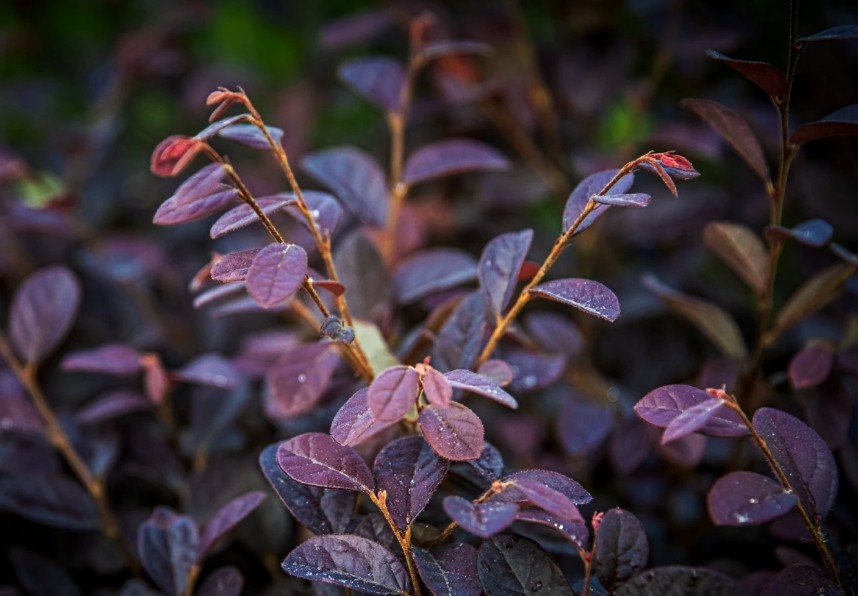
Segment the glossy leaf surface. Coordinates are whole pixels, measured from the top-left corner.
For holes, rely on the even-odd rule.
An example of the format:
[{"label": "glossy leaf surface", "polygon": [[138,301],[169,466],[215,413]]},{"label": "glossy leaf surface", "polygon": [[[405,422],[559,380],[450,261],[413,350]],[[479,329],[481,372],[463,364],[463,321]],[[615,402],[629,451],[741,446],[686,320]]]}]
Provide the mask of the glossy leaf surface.
[{"label": "glossy leaf surface", "polygon": [[506,406],[515,409],[518,407],[517,401],[507,392],[491,379],[483,375],[477,374],[465,369],[457,369],[444,374],[445,378],[454,389],[460,389],[481,395]]},{"label": "glossy leaf surface", "polygon": [[[618,170],[604,170],[590,175],[583,179],[575,188],[568,198],[564,208],[562,219],[564,231],[568,230],[583,212],[591,196],[607,194],[626,194],[633,184],[634,178],[633,174],[628,174],[622,177],[607,193],[603,193],[605,185],[618,173]],[[577,228],[575,234],[582,232],[594,222],[604,211],[608,209],[608,205],[597,205],[581,222]]]},{"label": "glossy leaf surface", "polygon": [[779,518],[794,508],[799,499],[795,493],[786,491],[778,482],[765,476],[747,471],[736,471],[719,478],[711,488],[708,494],[707,500],[710,517],[715,524],[721,526],[757,525]]},{"label": "glossy leaf surface", "polygon": [[292,297],[301,286],[307,273],[307,255],[302,247],[292,244],[272,243],[261,249],[254,259],[247,273],[246,282],[248,293],[262,308],[271,308]]},{"label": "glossy leaf surface", "polygon": [[284,472],[296,481],[315,486],[367,492],[372,492],[374,483],[371,471],[358,453],[350,447],[341,445],[325,434],[312,432],[299,435],[280,444],[277,453],[277,461]]},{"label": "glossy leaf surface", "polygon": [[706,53],[709,57],[724,63],[739,72],[773,97],[783,97],[786,93],[788,84],[785,76],[775,67],[765,62],[734,59],[714,50],[707,50]]},{"label": "glossy leaf surface", "polygon": [[518,279],[518,275],[530,247],[534,231],[528,229],[520,232],[512,232],[500,235],[489,242],[484,249],[480,258],[478,272],[481,287],[487,294],[494,314],[501,315],[510,301]]},{"label": "glossy leaf surface", "polygon": [[501,534],[483,542],[478,551],[478,571],[481,582],[486,593],[528,596],[534,594],[572,596],[573,593],[559,567],[535,542],[517,535]]},{"label": "glossy leaf surface", "polygon": [[547,282],[536,286],[529,291],[532,295],[570,305],[587,313],[611,322],[615,321],[620,316],[620,306],[617,297],[609,288],[598,282],[586,279],[562,279]]},{"label": "glossy leaf surface", "polygon": [[431,405],[426,407],[420,412],[419,421],[421,430],[425,439],[440,456],[453,461],[473,460],[481,456],[484,440],[484,428],[481,420],[475,413],[466,407],[456,402],[451,402],[450,407],[442,408]]},{"label": "glossy leaf surface", "polygon": [[474,503],[458,496],[453,495],[445,497],[443,504],[444,510],[451,519],[456,522],[463,529],[479,537],[488,538],[502,531],[514,522],[519,508],[517,504],[496,502]]},{"label": "glossy leaf surface", "polygon": [[[250,205],[243,203],[226,212],[214,222],[210,230],[210,238],[215,239],[248,226],[260,220],[258,215]],[[257,205],[263,213],[269,216],[291,205],[295,200],[291,193],[281,193],[276,195],[260,197],[256,199]]]}]

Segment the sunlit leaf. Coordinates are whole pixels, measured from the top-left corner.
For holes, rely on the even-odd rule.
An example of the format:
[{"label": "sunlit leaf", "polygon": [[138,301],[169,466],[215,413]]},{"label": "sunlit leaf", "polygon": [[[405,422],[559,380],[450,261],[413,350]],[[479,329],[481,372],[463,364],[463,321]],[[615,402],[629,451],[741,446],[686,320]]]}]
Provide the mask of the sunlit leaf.
[{"label": "sunlit leaf", "polygon": [[448,408],[442,408],[431,405],[426,407],[420,412],[419,421],[421,430],[425,439],[439,455],[449,460],[458,461],[477,459],[481,455],[484,439],[484,428],[481,420],[475,413],[466,407],[456,402],[452,402]]},{"label": "sunlit leaf", "polygon": [[569,305],[595,316],[611,322],[615,321],[620,315],[620,306],[617,297],[609,288],[598,282],[586,279],[562,279],[547,282],[536,286],[529,291],[532,295]]}]

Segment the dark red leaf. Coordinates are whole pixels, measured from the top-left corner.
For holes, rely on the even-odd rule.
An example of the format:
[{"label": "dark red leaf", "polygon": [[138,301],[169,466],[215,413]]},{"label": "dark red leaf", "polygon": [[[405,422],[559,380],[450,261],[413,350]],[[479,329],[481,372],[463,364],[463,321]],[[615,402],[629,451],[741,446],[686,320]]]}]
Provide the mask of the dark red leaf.
[{"label": "dark red leaf", "polygon": [[111,420],[127,414],[151,410],[151,402],[136,390],[126,389],[118,389],[106,393],[94,399],[76,413],[76,420],[82,424],[95,424]]},{"label": "dark red leaf", "polygon": [[787,92],[788,84],[786,78],[776,67],[764,62],[733,59],[719,52],[710,49],[705,52],[710,57],[726,64],[742,74],[774,98],[783,98]]},{"label": "dark red leaf", "polygon": [[414,368],[406,366],[397,366],[385,370],[374,379],[369,387],[367,398],[370,410],[375,419],[381,422],[393,422],[399,420],[415,407],[419,390],[419,377],[417,372]]},{"label": "dark red leaf", "polygon": [[[8,550],[8,558],[15,570],[20,586],[24,588],[27,594],[35,596],[48,596],[61,594],[65,596],[82,596],[83,592],[68,573],[56,562],[19,547]],[[16,588],[3,586],[8,596],[16,596],[20,593]]]},{"label": "dark red leaf", "polygon": [[508,304],[511,298],[517,282],[519,272],[529,249],[533,235],[533,230],[527,229],[520,232],[512,232],[501,235],[491,240],[485,247],[480,258],[478,271],[481,288],[488,294],[490,304],[496,315],[501,315]]},{"label": "dark red leaf", "polygon": [[387,491],[387,506],[391,516],[399,529],[403,531],[412,524],[428,503],[447,471],[448,463],[437,455],[421,437],[417,436],[404,437],[387,444],[377,455],[374,465],[374,475],[376,482],[376,491]]},{"label": "dark red leaf", "polygon": [[395,555],[381,545],[360,536],[344,534],[313,537],[301,544],[291,552],[283,562],[282,567],[287,573],[310,580],[324,582],[372,594],[389,595],[401,595],[410,593],[411,589],[408,573]]},{"label": "dark red leaf", "polygon": [[426,145],[415,151],[407,158],[403,174],[403,182],[410,186],[446,176],[465,172],[502,170],[509,167],[509,161],[495,148],[480,142],[464,138],[462,139],[449,139]]},{"label": "dark red leaf", "polygon": [[631,194],[622,194],[592,195],[594,201],[603,205],[625,207],[637,207],[642,208],[648,206],[651,200],[651,196],[643,193],[633,193]]},{"label": "dark red leaf", "polygon": [[753,418],[753,426],[762,435],[775,458],[790,480],[796,493],[807,509],[823,517],[830,511],[837,493],[838,482],[837,469],[833,455],[825,443],[817,433],[797,418],[775,409],[763,407],[756,411]]},{"label": "dark red leaf", "polygon": [[818,139],[854,135],[858,134],[858,103],[840,109],[826,116],[821,120],[802,125],[795,130],[790,138],[790,143],[799,144]]},{"label": "dark red leaf", "polygon": [[834,358],[833,350],[829,345],[821,344],[814,344],[806,347],[792,357],[789,367],[789,378],[794,389],[805,389],[819,385],[827,378],[833,368]]},{"label": "dark red leaf", "polygon": [[[562,218],[564,231],[568,230],[581,214],[592,196],[603,194],[604,187],[619,171],[614,169],[597,172],[586,177],[578,184],[570,195],[566,202]],[[603,213],[608,209],[608,205],[598,205],[582,221],[577,228],[575,234],[579,234],[588,227]],[[634,179],[634,174],[626,174],[612,188],[608,190],[606,194],[625,194],[632,186]]]},{"label": "dark red leaf", "polygon": [[845,25],[840,25],[829,28],[815,34],[808,36],[797,37],[796,41],[800,43],[845,39],[853,39],[858,38],[858,25],[854,24],[847,24]]},{"label": "dark red leaf", "polygon": [[771,334],[776,337],[803,319],[829,303],[839,295],[845,283],[856,272],[856,266],[848,263],[840,263],[831,266],[821,271],[809,279],[793,293],[777,314]]},{"label": "dark red leaf", "polygon": [[481,395],[513,409],[518,407],[517,401],[508,393],[504,390],[492,379],[465,369],[457,369],[444,374],[450,385],[455,389],[460,389]]},{"label": "dark red leaf", "polygon": [[308,412],[313,409],[322,397],[339,362],[339,355],[333,344],[327,343],[303,344],[284,353],[269,370],[266,376],[267,395],[265,401],[265,411],[272,420],[285,420]]},{"label": "dark red leaf", "polygon": [[231,362],[218,354],[211,353],[199,356],[179,370],[172,373],[174,379],[184,382],[226,389],[235,388],[241,381],[241,376]]},{"label": "dark red leaf", "polygon": [[[271,149],[271,146],[263,133],[256,125],[250,124],[233,124],[218,131],[218,135],[223,138],[238,142],[254,149],[267,150]],[[268,132],[275,144],[281,144],[283,136],[283,131],[277,127],[267,126],[266,128]]]},{"label": "dark red leaf", "polygon": [[218,258],[211,268],[211,279],[224,283],[244,281],[255,258],[261,249],[250,249],[226,254]]},{"label": "dark red leaf", "polygon": [[711,519],[718,526],[758,525],[780,517],[793,509],[798,501],[795,493],[786,491],[780,484],[770,478],[752,472],[736,471],[718,479],[708,493],[707,501]]},{"label": "dark red leaf", "polygon": [[238,197],[238,191],[234,189],[227,189],[207,195],[191,202],[180,203],[174,196],[169,198],[158,208],[152,222],[158,225],[175,225],[198,220],[220,211],[235,202]]},{"label": "dark red leaf", "polygon": [[487,337],[489,326],[488,320],[489,316],[488,300],[484,292],[475,291],[464,298],[458,305],[437,334],[433,348],[432,358],[437,368],[442,369],[468,368],[472,366]]},{"label": "dark red leaf", "polygon": [[423,388],[423,392],[426,398],[429,403],[441,407],[448,407],[452,399],[453,389],[450,383],[444,375],[432,367],[427,367],[422,376]]},{"label": "dark red leaf", "polygon": [[532,295],[569,305],[588,313],[611,322],[615,321],[620,316],[620,306],[617,297],[609,288],[598,282],[586,279],[563,279],[550,281],[539,285],[529,290]]},{"label": "dark red leaf", "polygon": [[279,445],[277,453],[277,460],[284,472],[298,482],[316,486],[366,492],[373,492],[374,483],[371,471],[359,454],[352,448],[340,444],[324,433],[306,433],[292,438]]},{"label": "dark red leaf", "polygon": [[205,526],[200,537],[197,560],[202,561],[223,537],[256,509],[266,497],[265,493],[258,491],[253,491],[235,498],[218,510]]},{"label": "dark red leaf", "polygon": [[347,209],[368,225],[381,228],[386,220],[389,194],[383,171],[371,156],[359,149],[348,146],[341,146],[310,154],[302,160],[301,165],[305,172],[330,189]]},{"label": "dark red leaf", "polygon": [[573,592],[559,567],[536,543],[526,538],[511,534],[501,534],[484,541],[478,551],[478,573],[486,594],[503,594],[572,596]]},{"label": "dark red leaf", "polygon": [[413,557],[420,576],[434,596],[480,596],[482,590],[477,574],[477,550],[467,543],[451,543],[429,551],[415,546],[412,551]]},{"label": "dark red leaf", "polygon": [[[702,403],[708,403],[712,398],[707,392],[688,385],[668,385],[656,389],[644,396],[634,407],[635,412],[643,419],[653,425],[665,428],[677,417],[686,411]],[[735,437],[748,435],[748,431],[738,414],[728,409],[717,409],[698,432],[712,436],[721,437]]]},{"label": "dark red leaf", "polygon": [[332,437],[338,442],[344,445],[354,446],[375,435],[396,422],[381,422],[375,419],[369,409],[367,398],[368,388],[364,388],[355,393],[340,409],[332,420],[330,432]]},{"label": "dark red leaf", "polygon": [[612,434],[608,446],[608,458],[613,468],[617,473],[626,475],[636,470],[644,461],[650,453],[652,446],[650,429],[643,421],[636,417],[632,416],[620,423]]},{"label": "dark red leaf", "polygon": [[770,241],[775,238],[783,239],[790,238],[802,244],[815,247],[821,247],[826,245],[831,239],[833,235],[833,227],[827,221],[820,219],[812,219],[801,223],[790,229],[780,226],[768,226],[765,230],[765,238]]},{"label": "dark red leaf", "polygon": [[595,544],[593,570],[603,585],[609,589],[630,579],[639,573],[645,568],[649,555],[649,545],[642,524],[631,512],[616,508],[606,512],[598,526],[594,540]]},{"label": "dark red leaf", "polygon": [[247,273],[246,283],[248,292],[257,303],[264,308],[271,308],[292,297],[302,285],[307,271],[307,254],[299,245],[272,243],[260,250]]},{"label": "dark red leaf", "polygon": [[178,514],[166,507],[157,507],[148,519],[141,524],[138,530],[138,550],[142,564],[152,579],[165,593],[175,596],[184,595],[191,569],[196,562],[199,543],[198,528],[191,517]]},{"label": "dark red leaf", "polygon": [[[215,239],[242,228],[260,220],[257,214],[249,204],[243,203],[226,212],[213,224],[210,230],[210,238]],[[270,215],[294,203],[294,196],[290,193],[281,193],[275,195],[260,197],[256,199],[257,204],[266,215]]]},{"label": "dark red leaf", "polygon": [[704,99],[686,99],[681,102],[686,108],[690,109],[709,124],[725,140],[731,145],[766,185],[770,184],[769,170],[762,150],[756,137],[745,120],[740,116],[725,106],[713,101]]},{"label": "dark red leaf", "polygon": [[470,254],[462,250],[447,248],[431,248],[408,256],[399,263],[393,275],[392,281],[397,300],[401,304],[407,304],[433,294],[473,281],[477,275],[477,263]]},{"label": "dark red leaf", "polygon": [[481,456],[484,440],[484,429],[480,418],[472,411],[466,407],[456,402],[452,402],[449,407],[445,408],[429,405],[420,412],[419,421],[421,430],[426,440],[439,455],[447,459],[455,461],[463,461],[475,459]]},{"label": "dark red leaf", "polygon": [[496,502],[473,503],[459,496],[446,496],[443,502],[444,512],[463,529],[479,537],[488,538],[502,531],[514,522],[519,508],[517,504]]},{"label": "dark red leaf", "polygon": [[402,87],[405,79],[405,72],[401,63],[394,59],[386,56],[365,56],[348,60],[339,65],[337,72],[338,76],[342,82],[380,108],[388,112],[396,112],[400,109]]},{"label": "dark red leaf", "polygon": [[166,371],[159,356],[154,353],[147,353],[140,358],[140,362],[143,369],[144,377],[144,388],[146,396],[153,404],[158,404],[162,403],[168,392],[171,384]]},{"label": "dark red leaf", "polygon": [[173,177],[182,171],[202,149],[203,143],[187,136],[174,135],[165,139],[157,145],[152,154],[150,164],[150,170],[154,175],[164,177]]},{"label": "dark red leaf", "polygon": [[141,369],[140,362],[140,352],[127,344],[107,344],[97,348],[75,351],[68,354],[62,359],[61,368],[66,371],[81,371],[101,373],[116,376],[129,376],[139,373]]},{"label": "dark red leaf", "polygon": [[420,64],[424,64],[431,60],[457,54],[480,54],[485,55],[491,53],[491,46],[480,42],[468,40],[441,40],[427,43],[421,46],[419,51],[413,59]]},{"label": "dark red leaf", "polygon": [[81,300],[81,291],[80,282],[70,270],[62,266],[50,266],[41,269],[27,277],[18,288],[14,295],[9,313],[9,332],[11,344],[26,364],[37,365],[57,347],[65,338],[75,320]]}]

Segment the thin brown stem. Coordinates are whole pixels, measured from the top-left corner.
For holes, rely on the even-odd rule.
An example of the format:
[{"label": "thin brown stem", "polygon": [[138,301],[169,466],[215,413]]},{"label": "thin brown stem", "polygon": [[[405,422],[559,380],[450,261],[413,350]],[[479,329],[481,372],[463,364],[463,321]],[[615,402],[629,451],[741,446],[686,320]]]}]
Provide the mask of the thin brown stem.
[{"label": "thin brown stem", "polygon": [[52,409],[36,379],[36,368],[30,365],[25,366],[16,357],[5,335],[0,331],[0,353],[19,382],[23,385],[44,422],[46,434],[49,441],[61,454],[80,481],[93,498],[99,512],[102,533],[116,543],[127,564],[135,575],[140,576],[141,572],[138,561],[129,549],[122,536],[117,522],[110,505],[104,480],[93,474],[75,448]]},{"label": "thin brown stem", "polygon": [[377,495],[373,493],[368,493],[369,497],[380,511],[398,542],[404,555],[408,571],[413,587],[413,595],[420,596],[421,593],[418,573],[413,558],[411,550],[411,527],[409,524],[405,531],[400,531],[396,523],[393,519],[386,505],[387,492],[382,489]]}]

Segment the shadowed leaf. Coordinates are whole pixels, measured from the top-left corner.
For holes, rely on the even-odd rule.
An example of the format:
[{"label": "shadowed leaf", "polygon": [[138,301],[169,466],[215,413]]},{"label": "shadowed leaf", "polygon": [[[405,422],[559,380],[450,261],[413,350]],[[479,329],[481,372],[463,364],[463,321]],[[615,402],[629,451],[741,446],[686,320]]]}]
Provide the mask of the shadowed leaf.
[{"label": "shadowed leaf", "polygon": [[139,373],[141,369],[139,360],[141,356],[140,352],[131,346],[124,344],[107,344],[97,348],[75,351],[64,356],[60,367],[66,371],[80,371],[93,372],[117,376],[129,376]]},{"label": "shadowed leaf", "polygon": [[557,564],[535,542],[517,535],[501,534],[483,542],[478,551],[478,573],[486,594],[496,594],[529,596],[536,594],[571,596],[573,593]]},{"label": "shadowed leaf", "polygon": [[844,593],[840,587],[819,566],[807,564],[795,564],[784,569],[768,580],[759,592],[760,596],[803,596],[830,595],[838,596]]},{"label": "shadowed leaf", "polygon": [[126,389],[118,389],[106,393],[94,399],[76,413],[76,420],[82,424],[96,424],[111,420],[127,414],[143,411],[149,411],[152,403],[136,390]]},{"label": "shadowed leaf", "polygon": [[724,403],[719,398],[711,398],[694,405],[684,410],[670,421],[667,426],[661,440],[663,444],[686,436],[699,431],[705,427],[713,417],[726,410]]},{"label": "shadowed leaf", "polygon": [[857,267],[848,263],[842,263],[833,265],[819,273],[806,282],[797,290],[792,295],[779,311],[771,332],[772,337],[777,337],[795,324],[824,306],[836,298],[849,277],[855,273]]},{"label": "shadowed leaf", "polygon": [[824,343],[823,344],[809,345],[793,356],[789,366],[789,378],[794,389],[805,389],[819,385],[827,378],[833,368],[834,356],[832,348]]},{"label": "shadowed leaf", "polygon": [[582,548],[586,549],[589,536],[589,531],[583,517],[578,513],[574,518],[560,518],[539,509],[528,509],[519,511],[516,517],[517,520],[541,525],[553,529],[558,532],[566,539],[576,544]]},{"label": "shadowed leaf", "polygon": [[480,42],[469,40],[442,40],[427,43],[421,47],[414,59],[421,64],[431,60],[456,54],[487,54],[491,53],[491,46]]},{"label": "shadowed leaf", "polygon": [[562,494],[575,505],[587,504],[592,500],[592,496],[576,481],[562,474],[549,470],[531,469],[518,472],[505,477],[503,481],[508,484],[504,491],[495,495],[490,499],[503,502],[518,501],[526,501],[530,498],[517,488],[519,483],[540,484]]},{"label": "shadowed leaf", "polygon": [[237,387],[241,381],[241,376],[230,361],[215,352],[199,356],[173,374],[173,378],[183,382],[210,386],[225,389],[231,389]]},{"label": "shadowed leaf", "polygon": [[492,445],[489,442],[485,441],[479,458],[472,460],[466,462],[484,478],[490,482],[497,480],[503,475],[504,469],[504,464],[502,456],[498,450]]},{"label": "shadowed leaf", "polygon": [[607,404],[595,402],[573,394],[566,399],[556,421],[557,434],[565,452],[573,457],[585,455],[600,446],[614,427],[613,411]]},{"label": "shadowed leaf", "polygon": [[366,56],[348,60],[340,64],[337,70],[337,74],[341,81],[381,109],[388,112],[396,112],[400,109],[401,97],[401,91],[405,77],[404,68],[400,62],[387,56]]},{"label": "shadowed leaf", "polygon": [[429,551],[414,546],[412,553],[420,576],[434,596],[479,596],[482,591],[477,572],[477,550],[469,544],[461,543],[451,543]]},{"label": "shadowed leaf", "polygon": [[626,581],[638,574],[645,568],[649,555],[649,546],[642,524],[634,515],[621,509],[615,508],[606,512],[596,531],[593,570],[604,586],[609,588]]},{"label": "shadowed leaf", "polygon": [[790,229],[779,226],[767,226],[764,233],[767,240],[771,241],[774,238],[790,238],[802,244],[815,247],[821,247],[826,245],[831,239],[833,235],[833,227],[827,221],[820,219],[812,219],[801,223]]},{"label": "shadowed leaf", "polygon": [[266,497],[265,493],[258,491],[253,491],[235,498],[218,510],[205,526],[200,537],[198,560],[202,561],[223,537],[256,509]]},{"label": "shadowed leaf", "polygon": [[240,596],[244,586],[244,578],[240,571],[234,566],[225,566],[217,569],[210,573],[200,585],[196,592],[197,596]]},{"label": "shadowed leaf", "polygon": [[808,36],[797,37],[796,41],[800,43],[814,42],[834,40],[845,39],[851,39],[858,38],[858,25],[854,24],[847,24],[845,25],[840,25],[829,28],[815,34]]},{"label": "shadowed leaf", "polygon": [[572,306],[590,314],[611,322],[615,321],[620,316],[620,307],[618,299],[610,289],[598,282],[586,279],[562,279],[547,282],[532,288],[529,292],[533,295]]},{"label": "shadowed leaf", "polygon": [[197,526],[190,517],[178,514],[166,507],[157,507],[148,519],[141,524],[138,530],[138,551],[142,564],[154,582],[166,593],[175,596],[184,595],[190,571],[197,559],[199,540]]},{"label": "shadowed leaf", "polygon": [[283,420],[303,414],[313,409],[322,397],[340,360],[335,347],[327,342],[301,345],[284,353],[268,371],[266,375],[267,394],[265,400],[265,410],[267,415],[275,420]]},{"label": "shadowed leaf", "polygon": [[779,483],[765,476],[748,471],[737,471],[728,474],[718,479],[708,493],[707,502],[711,519],[716,525],[723,526],[756,525],[768,522],[785,514],[793,509],[798,500],[795,493],[786,491]]},{"label": "shadowed leaf", "polygon": [[514,522],[519,508],[517,504],[513,503],[488,502],[482,503],[473,503],[459,496],[446,496],[443,502],[444,512],[463,529],[477,536],[484,538],[489,538],[495,534],[502,531]]},{"label": "shadowed leaf", "polygon": [[801,144],[813,140],[832,137],[854,135],[858,134],[858,104],[852,104],[836,111],[826,116],[821,120],[802,125],[793,132],[789,141],[794,144]]},{"label": "shadowed leaf", "polygon": [[[564,231],[568,230],[581,214],[589,201],[592,195],[601,195],[606,184],[617,174],[619,170],[614,169],[597,172],[586,177],[578,184],[568,198],[564,208],[562,219]],[[579,234],[592,224],[601,214],[608,209],[608,205],[597,205],[593,211],[584,218],[577,228],[575,234]],[[608,194],[622,195],[626,193],[632,186],[634,179],[634,174],[626,174],[612,188],[608,190]]]},{"label": "shadowed leaf", "polygon": [[79,483],[61,476],[49,476],[38,474],[30,474],[26,476],[16,476],[6,475],[0,476],[0,510],[11,511],[27,519],[69,530],[93,530],[99,527],[99,517],[95,502]]},{"label": "shadowed leaf", "polygon": [[446,139],[422,147],[413,152],[407,159],[403,173],[403,181],[410,186],[434,179],[463,172],[501,170],[508,168],[511,163],[496,149],[483,143],[468,139]]},{"label": "shadowed leaf", "polygon": [[503,313],[511,298],[517,282],[519,272],[529,250],[533,235],[533,230],[527,229],[520,232],[512,232],[501,235],[491,240],[485,247],[480,258],[478,272],[481,287],[487,294],[494,313],[499,316]]},{"label": "shadowed leaf", "polygon": [[612,596],[632,596],[670,594],[681,594],[685,596],[737,596],[736,583],[729,577],[720,573],[704,568],[697,568],[678,566],[665,566],[651,569],[640,574],[619,586],[612,592]]},{"label": "shadowed leaf", "polygon": [[476,459],[481,455],[484,439],[484,429],[480,418],[472,411],[466,407],[456,402],[452,402],[448,408],[442,408],[431,405],[426,407],[420,412],[419,421],[421,430],[425,439],[440,456],[453,461],[462,461]]},{"label": "shadowed leaf", "polygon": [[746,227],[739,224],[727,222],[711,222],[704,228],[704,242],[708,248],[719,256],[737,274],[745,280],[759,296],[767,289],[769,273],[768,254],[759,237]]},{"label": "shadowed leaf", "polygon": [[435,293],[455,287],[474,280],[477,276],[477,263],[471,255],[458,249],[442,248],[431,248],[409,256],[401,261],[393,275],[392,281],[397,300],[401,304],[407,304]]},{"label": "shadowed leaf", "polygon": [[777,68],[765,62],[741,60],[731,58],[719,52],[710,49],[705,52],[709,57],[724,63],[739,72],[773,97],[785,97],[788,85],[786,78]]}]

